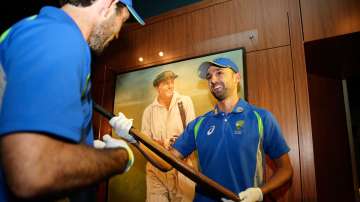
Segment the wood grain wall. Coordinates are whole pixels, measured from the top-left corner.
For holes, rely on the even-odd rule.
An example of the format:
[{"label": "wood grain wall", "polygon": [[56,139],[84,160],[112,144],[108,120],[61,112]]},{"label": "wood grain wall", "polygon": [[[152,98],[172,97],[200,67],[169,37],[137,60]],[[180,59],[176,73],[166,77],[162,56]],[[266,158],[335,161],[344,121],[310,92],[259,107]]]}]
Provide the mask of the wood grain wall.
[{"label": "wood grain wall", "polygon": [[247,54],[248,91],[248,96],[249,102],[258,106],[261,106],[271,111],[278,120],[287,141],[291,149],[289,154],[293,165],[294,171],[293,181],[288,193],[286,190],[281,190],[276,196],[279,200],[277,201],[301,201],[301,176],[299,153],[299,147],[297,126],[296,113],[295,97],[292,65],[291,58],[291,51],[289,46],[276,48],[267,50],[251,52]]},{"label": "wood grain wall", "polygon": [[314,148],[315,161],[317,185],[318,199],[319,202],[335,201],[356,201],[353,184],[353,180],[349,142],[346,121],[345,107],[341,80],[337,78],[332,78],[313,74],[309,74],[309,88],[311,108],[311,116],[313,132]]},{"label": "wood grain wall", "polygon": [[[105,65],[96,64],[92,70],[92,95],[94,102],[102,106],[111,112],[113,108],[114,103],[115,91],[115,80],[116,74],[112,71]],[[106,134],[111,134],[111,127],[108,123],[108,120],[96,112],[94,112],[93,117],[94,134],[95,138],[99,138]]]},{"label": "wood grain wall", "polygon": [[[95,61],[95,65],[92,69],[92,85],[91,90],[93,101],[102,106],[111,112],[113,108],[114,103],[115,91],[115,79],[116,75],[112,71],[108,69],[106,65],[100,64]],[[107,134],[111,134],[112,130],[110,125],[108,124],[108,120],[96,112],[94,112],[93,115],[93,120],[92,120],[95,139],[100,139],[103,135]],[[103,202],[107,201],[108,182],[104,181],[98,185],[96,202]]]},{"label": "wood grain wall", "polygon": [[304,37],[305,41],[310,41],[318,39],[326,38],[360,31],[360,0],[300,0],[301,6],[303,25]]},{"label": "wood grain wall", "polygon": [[[206,0],[147,20],[147,25],[143,27],[134,24],[126,26],[122,31],[120,38],[111,45],[97,63],[98,72],[93,74],[95,78],[100,75],[104,79],[93,82],[95,98],[111,111],[113,106],[115,74],[140,69],[160,64],[205,55],[210,53],[242,47],[246,48],[248,91],[249,101],[254,104],[269,109],[278,119],[291,149],[290,156],[295,170],[293,182],[274,194],[278,201],[287,201],[291,202],[304,201],[316,201],[316,194],[314,165],[307,82],[299,0]],[[109,130],[99,118],[95,118],[101,134]],[[159,51],[163,51],[166,55],[161,58],[157,55]],[[138,57],[144,57],[144,62],[138,62]]]},{"label": "wood grain wall", "polygon": [[[145,27],[134,25],[124,29],[120,35],[120,39],[111,44],[104,54],[103,58],[112,70],[119,73],[166,62],[194,57],[215,52],[241,47],[245,47],[248,52],[258,50],[288,45],[290,44],[287,11],[287,0],[240,0],[230,1],[219,0],[217,1],[203,1],[206,3],[198,3],[181,12],[170,14],[161,19],[157,18],[150,20]],[[163,51],[166,55],[162,57],[157,56],[159,51]],[[138,57],[144,57],[144,62],[138,61]]]}]

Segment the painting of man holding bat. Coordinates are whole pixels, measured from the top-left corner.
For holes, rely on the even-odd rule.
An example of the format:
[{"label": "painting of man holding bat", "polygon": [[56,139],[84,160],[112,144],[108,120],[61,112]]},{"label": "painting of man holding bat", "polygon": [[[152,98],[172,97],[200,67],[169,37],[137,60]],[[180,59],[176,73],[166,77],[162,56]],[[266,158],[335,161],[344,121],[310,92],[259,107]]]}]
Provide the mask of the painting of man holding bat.
[{"label": "painting of man holding bat", "polygon": [[[237,93],[241,76],[237,65],[231,60],[227,58],[221,57],[202,63],[199,68],[199,77],[207,80],[210,91],[217,101],[214,109],[190,122],[184,131],[172,146],[170,151],[173,156],[180,159],[184,158],[194,151],[198,152],[199,168],[201,173],[231,191],[238,194],[238,200],[245,202],[263,201],[263,195],[270,193],[290,180],[293,172],[291,163],[288,154],[290,149],[287,144],[283,136],[279,125],[273,115],[268,111],[250,104],[240,98]],[[194,201],[227,201],[229,200],[213,192],[209,192],[206,186],[202,186],[198,184],[196,190]],[[134,137],[128,134],[130,127],[125,128],[119,123],[128,121],[127,117],[123,117],[117,120],[118,125],[112,125],[118,135],[130,141],[135,141],[139,138],[130,130]],[[274,162],[277,168],[272,177],[266,183],[264,179],[265,154],[269,156]],[[166,159],[173,159],[165,154]]]},{"label": "painting of man holding bat", "polygon": [[[176,139],[183,131],[187,124],[195,118],[194,107],[191,98],[180,94],[174,90],[175,79],[179,76],[172,71],[167,70],[157,74],[153,81],[153,87],[156,89],[157,95],[152,103],[147,106],[143,113],[141,131],[149,136],[167,149],[169,149]],[[174,169],[168,172],[162,172],[149,163],[146,166],[146,202],[166,202],[175,201],[182,202],[193,201],[195,184],[189,179],[176,170]],[[187,158],[186,163],[192,167],[196,162],[193,154],[191,158]]]}]

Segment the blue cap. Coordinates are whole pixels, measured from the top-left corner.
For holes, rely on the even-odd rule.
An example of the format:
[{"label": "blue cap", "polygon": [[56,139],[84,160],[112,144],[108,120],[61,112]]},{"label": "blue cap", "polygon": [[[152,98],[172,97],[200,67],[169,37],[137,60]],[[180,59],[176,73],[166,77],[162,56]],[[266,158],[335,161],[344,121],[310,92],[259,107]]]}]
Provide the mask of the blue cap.
[{"label": "blue cap", "polygon": [[206,79],[207,72],[209,67],[212,66],[216,66],[222,68],[228,68],[232,69],[235,73],[239,72],[239,68],[238,67],[234,62],[227,58],[225,58],[219,57],[221,58],[217,58],[211,61],[207,61],[202,63],[199,67],[198,70],[198,74],[200,78],[205,79]]},{"label": "blue cap", "polygon": [[134,9],[132,5],[132,0],[117,0],[120,2],[124,4],[132,15],[141,25],[145,25],[145,22],[143,20]]}]

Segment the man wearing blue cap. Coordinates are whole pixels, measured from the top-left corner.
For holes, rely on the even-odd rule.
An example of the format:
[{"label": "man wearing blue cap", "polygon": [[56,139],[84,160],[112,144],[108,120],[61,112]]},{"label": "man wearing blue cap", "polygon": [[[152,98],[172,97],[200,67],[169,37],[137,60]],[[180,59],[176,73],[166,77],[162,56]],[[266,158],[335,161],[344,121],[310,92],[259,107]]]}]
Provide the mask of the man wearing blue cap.
[{"label": "man wearing blue cap", "polygon": [[[21,200],[48,201],[65,196],[69,193],[94,184],[114,175],[128,171],[134,161],[132,151],[124,141],[112,139],[109,135],[104,137],[104,142],[98,140],[96,145],[101,149],[93,149],[92,112],[92,101],[90,93],[90,67],[91,59],[90,48],[96,52],[101,52],[113,38],[117,36],[123,24],[129,17],[131,13],[139,23],[145,24],[133,8],[131,0],[64,0],[62,8],[48,7],[42,8],[39,14],[20,21],[1,35],[0,40],[0,152],[1,159],[0,176],[0,201],[16,201]],[[81,201],[94,201],[95,199],[86,198]],[[121,122],[125,127],[132,122]],[[75,195],[71,199],[83,199]]]},{"label": "man wearing blue cap", "polygon": [[[271,113],[264,109],[251,105],[244,100],[239,98],[238,94],[238,90],[240,78],[239,68],[234,62],[227,58],[216,58],[214,60],[202,63],[199,68],[199,76],[203,79],[207,79],[209,88],[212,94],[218,102],[213,110],[197,118],[193,122],[189,123],[184,132],[176,141],[171,151],[176,156],[182,159],[194,151],[198,152],[199,168],[202,173],[214,180],[235,193],[239,193],[239,197],[242,202],[249,202],[262,201],[264,193],[265,195],[281,186],[291,179],[293,170],[288,154],[289,148],[283,136],[280,128],[276,120]],[[204,187],[196,186],[196,193],[194,201],[203,202],[228,201],[227,199],[221,198],[213,193],[209,193]],[[272,177],[265,184],[264,177],[265,155],[266,154],[273,159],[277,168]]]}]

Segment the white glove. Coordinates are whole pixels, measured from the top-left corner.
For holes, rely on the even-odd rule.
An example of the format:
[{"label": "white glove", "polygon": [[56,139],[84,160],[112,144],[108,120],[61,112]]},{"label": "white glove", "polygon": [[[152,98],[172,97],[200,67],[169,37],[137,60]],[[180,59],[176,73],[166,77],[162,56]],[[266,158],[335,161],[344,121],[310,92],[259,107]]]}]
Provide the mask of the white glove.
[{"label": "white glove", "polygon": [[[263,201],[263,196],[262,192],[260,188],[249,188],[244,191],[240,192],[239,195],[240,202],[252,202]],[[223,198],[221,198],[222,202],[234,202],[234,201],[229,199]]]},{"label": "white glove", "polygon": [[98,140],[94,140],[93,144],[94,148],[99,149],[104,149],[106,145],[105,142],[102,141],[97,139]]},{"label": "white glove", "polygon": [[134,119],[127,119],[123,113],[119,112],[118,116],[111,118],[109,122],[112,127],[115,131],[118,136],[122,138],[131,143],[137,143],[137,142],[132,135],[129,134],[129,131],[132,126],[133,120]]},{"label": "white glove", "polygon": [[[129,158],[125,171],[126,172],[131,168],[134,163],[134,155],[132,151],[125,141],[124,141],[120,139],[115,139],[110,136],[111,135],[106,134],[103,136],[103,140],[105,144],[105,148],[125,148],[128,153],[128,160]],[[94,142],[95,144],[95,141]]]},{"label": "white glove", "polygon": [[241,202],[252,202],[263,201],[263,195],[261,189],[257,187],[247,188],[246,190],[239,193],[239,197]]}]

